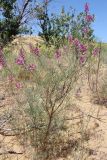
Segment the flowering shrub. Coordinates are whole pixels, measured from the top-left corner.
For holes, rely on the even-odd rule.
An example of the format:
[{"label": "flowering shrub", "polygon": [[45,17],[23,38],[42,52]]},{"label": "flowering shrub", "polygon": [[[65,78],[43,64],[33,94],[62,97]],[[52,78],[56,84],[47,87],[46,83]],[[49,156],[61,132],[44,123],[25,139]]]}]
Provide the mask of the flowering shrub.
[{"label": "flowering shrub", "polygon": [[[41,48],[33,46],[31,43],[29,46],[29,50],[26,51],[24,48],[21,48],[18,54],[13,56],[13,63],[10,64],[9,58],[7,55],[6,61],[6,65],[4,69],[3,69],[4,65],[3,51],[0,52],[0,63],[2,70],[5,70],[8,77],[14,92],[17,92],[22,98],[22,93],[25,99],[22,103],[17,98],[17,108],[12,113],[12,118],[11,125],[15,124],[15,130],[18,134],[20,132],[21,139],[24,139],[25,134],[27,135],[26,139],[26,143],[29,144],[34,151],[36,155],[40,156],[41,152],[44,153],[42,159],[49,159],[49,149],[50,145],[55,146],[51,149],[54,151],[56,142],[55,140],[63,122],[63,116],[61,112],[66,105],[67,104],[66,99],[80,77],[84,68],[88,66],[90,60],[96,56],[99,51],[95,46],[94,48],[94,42],[91,42],[88,35],[86,35],[90,32],[89,23],[93,22],[93,18],[89,15],[89,11],[88,4],[86,4],[85,7],[84,21],[85,21],[81,32],[85,29],[82,39],[77,36],[69,34],[66,45],[64,43],[64,47],[60,47],[56,50],[56,46],[52,49],[53,53],[51,57],[46,54],[42,53]],[[32,78],[28,81],[22,78],[21,81],[17,78],[21,71],[23,75],[31,75]],[[62,118],[59,123],[58,118]],[[15,72],[15,68],[17,68],[17,73]],[[17,118],[15,112],[17,109]],[[46,51],[47,53],[47,46]]]}]

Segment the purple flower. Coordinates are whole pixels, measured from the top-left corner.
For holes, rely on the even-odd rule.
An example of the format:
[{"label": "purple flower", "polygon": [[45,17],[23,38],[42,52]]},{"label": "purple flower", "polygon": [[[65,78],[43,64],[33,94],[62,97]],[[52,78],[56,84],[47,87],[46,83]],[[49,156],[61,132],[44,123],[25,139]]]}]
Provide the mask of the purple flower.
[{"label": "purple flower", "polygon": [[40,52],[40,51],[38,47],[34,48],[34,54],[38,56],[39,56]]},{"label": "purple flower", "polygon": [[16,84],[15,84],[17,89],[19,89],[23,88],[22,84],[20,82],[16,82]]},{"label": "purple flower", "polygon": [[80,44],[79,46],[80,52],[84,52],[83,53],[87,51],[87,47],[83,44]]},{"label": "purple flower", "polygon": [[40,49],[38,47],[34,48],[31,43],[30,45],[29,43],[30,51],[37,56],[41,55],[40,54]]},{"label": "purple flower", "polygon": [[79,60],[81,65],[82,64],[85,62],[86,58],[87,57],[81,56]]},{"label": "purple flower", "polygon": [[84,44],[80,43],[81,42],[77,39],[76,38],[73,42],[75,46],[79,51],[83,53],[87,51],[87,48]]},{"label": "purple flower", "polygon": [[85,5],[85,12],[88,13],[89,11],[89,4],[87,2]]},{"label": "purple flower", "polygon": [[80,42],[76,37],[73,42],[74,45],[78,48],[80,44]]},{"label": "purple flower", "polygon": [[55,53],[55,58],[58,59],[61,57],[61,51],[59,50],[58,49]]},{"label": "purple flower", "polygon": [[20,65],[24,65],[25,63],[25,55],[24,57],[25,51],[22,49],[20,49],[20,51],[19,55],[16,59],[16,64]]},{"label": "purple flower", "polygon": [[86,21],[88,22],[92,22],[94,20],[94,16],[90,15],[86,15]]},{"label": "purple flower", "polygon": [[16,60],[16,64],[20,65],[24,65],[25,63],[25,61],[24,56],[23,58],[20,54]]},{"label": "purple flower", "polygon": [[100,50],[99,48],[95,48],[92,53],[94,55],[92,56],[97,56],[99,54]]},{"label": "purple flower", "polygon": [[36,65],[34,64],[29,64],[28,69],[30,71],[34,71],[36,67]]}]

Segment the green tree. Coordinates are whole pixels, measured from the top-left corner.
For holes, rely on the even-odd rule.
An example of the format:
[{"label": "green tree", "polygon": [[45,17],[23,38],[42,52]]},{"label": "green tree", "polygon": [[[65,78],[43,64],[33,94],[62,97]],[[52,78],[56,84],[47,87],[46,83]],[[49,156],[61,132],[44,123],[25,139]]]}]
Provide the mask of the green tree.
[{"label": "green tree", "polygon": [[17,0],[0,0],[0,16],[1,14],[0,19],[0,43],[1,45],[5,45],[13,39],[13,37],[20,33],[23,33],[27,31],[27,28],[25,26],[26,20],[25,16],[26,8],[27,10],[29,3],[32,1],[30,0],[26,0],[23,4],[22,8],[20,10],[19,7],[17,4]]},{"label": "green tree", "polygon": [[51,43],[50,42],[50,37],[52,36],[51,21],[51,20],[48,13],[48,6],[51,1],[51,0],[47,2],[47,1],[44,0],[43,3],[41,3],[37,5],[36,6],[35,10],[34,11],[36,15],[36,18],[39,23],[40,29],[41,27],[41,32],[39,32],[39,35],[44,39],[47,44]]},{"label": "green tree", "polygon": [[49,12],[48,7],[51,1],[52,3],[52,0],[51,0],[49,1],[43,1],[43,3],[38,4],[37,6],[36,4],[35,12],[36,18],[38,21],[39,27],[40,25],[41,31],[40,30],[39,34],[45,41],[47,45],[52,45],[50,44],[57,46],[58,48],[58,42],[61,42],[59,43],[61,46],[62,42],[62,39],[64,42],[65,37],[68,33],[70,26],[71,21],[73,14],[71,16],[70,14],[65,12],[64,8],[63,6],[60,14],[61,15],[52,14],[52,12],[49,16]]},{"label": "green tree", "polygon": [[93,18],[93,15],[90,15],[90,13],[86,13],[85,11],[82,12],[77,15],[75,14],[75,10],[71,8],[67,13],[64,8],[63,6],[60,14],[54,14],[49,12],[49,6],[50,2],[52,2],[51,0],[49,1],[44,0],[43,2],[37,5],[36,6],[35,10],[34,10],[36,14],[36,18],[40,27],[41,31],[40,30],[39,35],[43,38],[47,45],[54,45],[58,48],[66,43],[68,35],[72,35],[73,38],[77,38],[83,40],[85,39],[92,40],[94,39],[93,32],[91,25],[91,22],[95,20],[94,19],[90,21],[86,21],[86,17],[91,18],[89,17]]}]

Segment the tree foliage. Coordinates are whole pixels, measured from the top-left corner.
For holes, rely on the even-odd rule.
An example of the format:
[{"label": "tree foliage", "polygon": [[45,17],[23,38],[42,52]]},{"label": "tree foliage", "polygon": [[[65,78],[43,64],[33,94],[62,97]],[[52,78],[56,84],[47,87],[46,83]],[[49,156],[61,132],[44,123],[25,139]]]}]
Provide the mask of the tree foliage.
[{"label": "tree foliage", "polygon": [[26,11],[26,9],[31,1],[32,0],[28,0],[24,2],[22,7],[20,10],[19,7],[17,4],[18,1],[16,0],[0,0],[0,41],[1,45],[5,45],[13,39],[13,37],[20,33],[23,33],[27,31],[27,27],[26,29],[25,24],[26,21],[24,20],[23,22],[24,15]]},{"label": "tree foliage", "polygon": [[[60,14],[50,13],[49,10],[49,5],[51,1],[43,1],[43,3],[38,4],[35,9],[36,18],[40,27],[41,31],[39,33],[40,36],[45,40],[46,44],[50,45],[54,45],[57,47],[59,47],[59,45],[63,45],[65,43],[68,36],[71,35],[74,37],[72,38],[77,38],[81,39],[81,40],[85,38],[84,29],[86,29],[88,30],[87,35],[88,40],[92,40],[94,39],[92,27],[91,29],[91,22],[93,21],[89,22],[89,21],[87,22],[85,18],[87,17],[85,16],[90,16],[92,15],[87,15],[87,13],[83,11],[77,15],[75,14],[75,10],[71,8],[69,12],[66,12],[63,6]],[[87,28],[84,27],[88,26],[87,27]]]}]

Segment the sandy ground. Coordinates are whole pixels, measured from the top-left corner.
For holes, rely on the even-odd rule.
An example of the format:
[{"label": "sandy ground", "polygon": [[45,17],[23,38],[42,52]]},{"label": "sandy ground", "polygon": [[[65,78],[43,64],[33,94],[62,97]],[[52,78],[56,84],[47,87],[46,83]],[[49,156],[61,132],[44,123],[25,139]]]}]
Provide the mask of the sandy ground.
[{"label": "sandy ground", "polygon": [[[93,160],[107,160],[107,109],[105,106],[101,106],[96,104],[93,104],[90,99],[91,99],[90,95],[90,91],[88,87],[87,81],[85,81],[85,83],[80,90],[78,97],[74,97],[72,100],[72,103],[75,108],[74,110],[77,108],[82,113],[83,113],[85,121],[84,128],[87,124],[87,130],[90,135],[92,135],[89,141],[88,140],[88,145],[90,149],[94,152],[86,159]],[[14,103],[14,97],[6,95],[6,87],[5,83],[0,83],[0,115],[1,113],[0,122],[0,160],[5,159],[10,160],[8,159],[15,160],[26,160],[30,158],[25,157],[25,154],[23,154],[24,150],[20,145],[18,142],[16,137],[11,135],[11,129],[8,128],[4,133],[2,129],[5,128],[6,121],[6,117],[4,115],[4,119],[2,116],[3,110],[4,112],[6,108],[8,112],[9,111]],[[69,129],[70,131],[70,126],[72,123],[77,123],[78,121],[73,120],[69,120],[72,118],[72,106],[68,108],[66,111],[67,116],[65,117],[68,118],[68,123]],[[66,160],[72,160],[70,153],[66,158]],[[100,112],[98,118],[97,117],[97,113],[99,109],[100,107]],[[65,160],[65,158],[60,158],[63,159]]]}]

